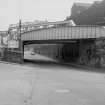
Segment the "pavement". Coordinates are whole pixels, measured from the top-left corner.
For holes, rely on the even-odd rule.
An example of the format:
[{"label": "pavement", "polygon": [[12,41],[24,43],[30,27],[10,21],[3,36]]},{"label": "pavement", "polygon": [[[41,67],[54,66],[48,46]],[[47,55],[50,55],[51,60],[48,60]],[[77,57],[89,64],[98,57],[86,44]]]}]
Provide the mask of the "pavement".
[{"label": "pavement", "polygon": [[73,68],[62,66],[64,65],[56,65],[48,63],[48,67],[47,64],[34,64],[30,66],[26,65],[20,65],[12,64],[0,63],[0,105],[105,105],[105,75],[104,73],[100,73],[84,71],[83,70],[81,71]]}]

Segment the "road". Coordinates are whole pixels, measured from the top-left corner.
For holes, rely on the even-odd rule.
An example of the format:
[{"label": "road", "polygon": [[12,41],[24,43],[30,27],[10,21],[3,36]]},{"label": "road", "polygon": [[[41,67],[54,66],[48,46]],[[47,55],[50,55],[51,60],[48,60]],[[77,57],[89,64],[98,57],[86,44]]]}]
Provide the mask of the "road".
[{"label": "road", "polygon": [[32,60],[43,61],[50,61],[57,62],[57,61],[48,57],[41,55],[35,53],[30,51],[25,51],[24,54],[24,59]]},{"label": "road", "polygon": [[39,63],[28,65],[28,63],[24,65],[9,64],[5,63],[0,63],[0,105],[105,105],[105,73],[92,72],[78,69],[76,67],[76,69],[72,67],[61,65],[54,63],[50,63],[50,61],[47,61],[43,63]]}]

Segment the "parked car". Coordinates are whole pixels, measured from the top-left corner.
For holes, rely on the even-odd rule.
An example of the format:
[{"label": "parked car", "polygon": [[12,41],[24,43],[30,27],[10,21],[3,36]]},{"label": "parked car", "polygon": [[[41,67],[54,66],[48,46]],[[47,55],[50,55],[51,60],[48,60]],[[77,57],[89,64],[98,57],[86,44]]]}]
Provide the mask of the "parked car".
[{"label": "parked car", "polygon": [[35,52],[31,52],[31,55],[35,55]]}]

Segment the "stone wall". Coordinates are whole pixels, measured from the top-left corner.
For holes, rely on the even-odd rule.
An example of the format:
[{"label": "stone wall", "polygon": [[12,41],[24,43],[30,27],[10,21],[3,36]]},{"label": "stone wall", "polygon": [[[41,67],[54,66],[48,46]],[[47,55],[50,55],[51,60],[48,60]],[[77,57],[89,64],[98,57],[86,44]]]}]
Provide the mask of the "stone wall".
[{"label": "stone wall", "polygon": [[95,39],[93,40],[81,40],[80,43],[80,53],[79,62],[80,64],[94,67],[105,67],[105,39]]}]

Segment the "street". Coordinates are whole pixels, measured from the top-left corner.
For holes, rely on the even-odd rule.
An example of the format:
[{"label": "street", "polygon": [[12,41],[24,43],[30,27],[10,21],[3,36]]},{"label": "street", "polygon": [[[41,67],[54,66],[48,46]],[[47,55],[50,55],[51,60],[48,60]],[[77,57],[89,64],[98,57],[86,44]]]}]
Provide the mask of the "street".
[{"label": "street", "polygon": [[50,63],[50,61],[47,61],[49,62],[32,64],[28,65],[28,63],[27,63],[23,65],[12,64],[4,63],[0,63],[0,105],[104,105],[105,103],[105,75],[104,73],[92,72],[77,70],[77,68],[67,67],[62,65]]}]

